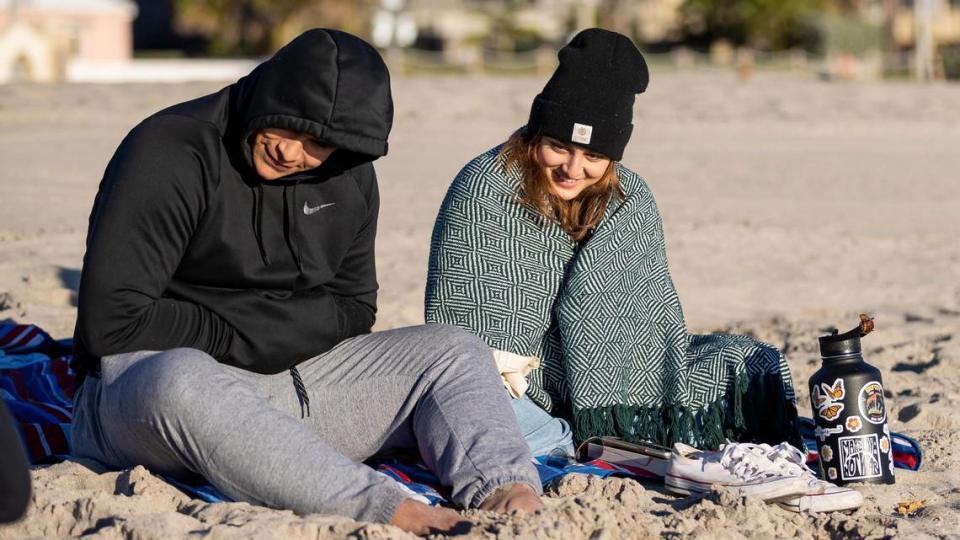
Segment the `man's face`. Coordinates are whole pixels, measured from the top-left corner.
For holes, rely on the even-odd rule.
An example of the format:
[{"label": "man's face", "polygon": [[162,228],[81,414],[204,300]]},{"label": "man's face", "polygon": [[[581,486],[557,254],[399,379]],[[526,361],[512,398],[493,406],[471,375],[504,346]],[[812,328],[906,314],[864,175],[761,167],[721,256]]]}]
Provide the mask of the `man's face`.
[{"label": "man's face", "polygon": [[309,135],[279,128],[266,128],[254,134],[251,144],[253,165],[257,173],[266,181],[275,180],[293,174],[318,167],[329,158],[335,148],[324,145]]}]

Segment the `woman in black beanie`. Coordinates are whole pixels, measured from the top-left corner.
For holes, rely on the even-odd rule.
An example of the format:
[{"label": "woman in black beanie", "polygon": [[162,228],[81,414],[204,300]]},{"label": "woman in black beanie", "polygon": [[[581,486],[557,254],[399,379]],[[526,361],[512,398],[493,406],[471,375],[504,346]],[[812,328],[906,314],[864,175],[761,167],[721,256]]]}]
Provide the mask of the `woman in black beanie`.
[{"label": "woman in black beanie", "polygon": [[504,143],[469,162],[453,182],[439,212],[432,238],[426,296],[426,322],[451,324],[470,330],[488,342],[512,397],[517,418],[534,455],[553,453],[572,454],[574,441],[608,435],[667,444],[685,442],[701,448],[716,448],[726,440],[799,443],[793,387],[786,362],[775,348],[742,336],[688,334],[667,263],[662,223],[653,198],[643,178],[618,163],[631,134],[634,98],[648,87],[649,74],[643,56],[627,36],[597,28],[581,31],[559,53],[559,66],[532,105],[528,122]]}]

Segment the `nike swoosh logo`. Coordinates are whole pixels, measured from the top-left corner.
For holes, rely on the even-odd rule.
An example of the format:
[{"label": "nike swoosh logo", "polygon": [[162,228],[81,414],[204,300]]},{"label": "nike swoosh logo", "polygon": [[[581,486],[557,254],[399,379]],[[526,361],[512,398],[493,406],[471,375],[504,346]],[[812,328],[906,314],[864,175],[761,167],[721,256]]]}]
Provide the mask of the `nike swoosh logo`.
[{"label": "nike swoosh logo", "polygon": [[306,201],[303,207],[303,213],[306,215],[311,215],[317,212],[322,209],[335,205],[337,203],[327,203],[318,205],[314,207],[310,207]]}]

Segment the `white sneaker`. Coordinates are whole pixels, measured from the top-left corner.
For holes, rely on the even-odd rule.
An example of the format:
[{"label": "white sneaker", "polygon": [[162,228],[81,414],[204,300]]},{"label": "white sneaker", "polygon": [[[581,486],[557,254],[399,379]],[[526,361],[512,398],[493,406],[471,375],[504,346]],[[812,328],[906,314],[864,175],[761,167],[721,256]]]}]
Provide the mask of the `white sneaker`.
[{"label": "white sneaker", "polygon": [[796,497],[791,497],[775,501],[782,507],[795,512],[822,512],[845,511],[853,510],[860,507],[864,500],[863,495],[851,488],[841,487],[820,479],[805,465],[805,456],[800,450],[786,443],[781,444],[771,448],[768,456],[771,460],[785,463],[781,470],[791,471],[805,479],[810,490],[807,494]]},{"label": "white sneaker", "polygon": [[667,490],[683,494],[707,492],[713,484],[718,484],[741,496],[752,496],[767,501],[776,499],[780,500],[807,494],[812,491],[807,479],[783,470],[789,463],[779,463],[767,456],[773,450],[768,444],[728,443],[715,452],[702,451],[682,443],[675,443],[665,479]]},{"label": "white sneaker", "polygon": [[810,483],[811,488],[823,490],[819,493],[799,496],[776,501],[781,507],[794,512],[830,512],[855,510],[861,506],[864,500],[863,495],[851,488],[841,487],[828,482],[814,478]]}]

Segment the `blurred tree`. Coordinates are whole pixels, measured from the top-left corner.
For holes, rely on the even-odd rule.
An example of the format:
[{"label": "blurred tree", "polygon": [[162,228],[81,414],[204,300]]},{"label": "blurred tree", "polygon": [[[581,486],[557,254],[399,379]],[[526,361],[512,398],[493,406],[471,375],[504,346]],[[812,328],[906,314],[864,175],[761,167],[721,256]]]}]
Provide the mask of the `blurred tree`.
[{"label": "blurred tree", "polygon": [[598,26],[627,35],[631,35],[634,29],[632,13],[630,11],[634,3],[624,0],[600,0],[597,12],[597,19]]},{"label": "blurred tree", "polygon": [[306,29],[318,26],[341,29],[365,37],[369,32],[370,15],[379,2],[375,0],[173,0],[178,30],[202,34],[209,39],[209,54],[217,56],[244,56],[269,54]]},{"label": "blurred tree", "polygon": [[825,13],[819,19],[820,43],[816,52],[824,54],[839,53],[862,55],[870,51],[882,52],[886,46],[885,31],[882,23],[872,23],[862,19],[839,13]]},{"label": "blurred tree", "polygon": [[681,7],[682,23],[686,34],[691,41],[705,46],[717,39],[724,38],[738,45],[745,45],[766,50],[776,50],[794,47],[813,48],[817,43],[817,34],[814,15],[828,5],[843,8],[846,2],[839,0],[686,0]]},{"label": "blurred tree", "polygon": [[482,40],[486,48],[493,51],[528,51],[537,48],[545,41],[538,29],[518,24],[517,13],[530,5],[529,0],[505,0],[500,2],[490,2],[483,7],[484,12],[490,17],[491,23],[489,34]]}]

